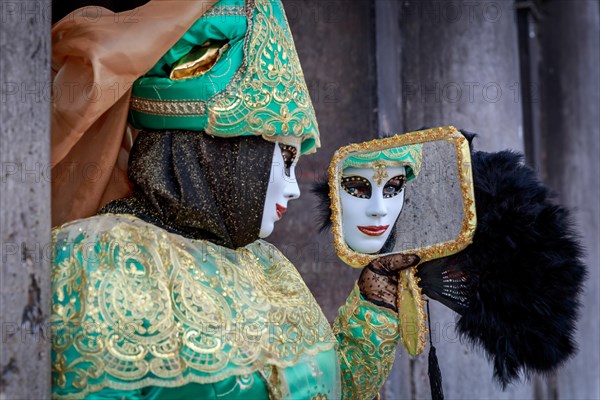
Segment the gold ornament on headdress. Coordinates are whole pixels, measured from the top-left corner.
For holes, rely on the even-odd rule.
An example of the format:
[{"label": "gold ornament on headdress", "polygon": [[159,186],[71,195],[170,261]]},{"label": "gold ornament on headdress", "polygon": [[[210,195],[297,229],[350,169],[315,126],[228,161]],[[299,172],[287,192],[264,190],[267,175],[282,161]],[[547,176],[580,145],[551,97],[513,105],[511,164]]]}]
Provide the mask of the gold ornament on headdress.
[{"label": "gold ornament on headdress", "polygon": [[204,75],[207,72],[217,63],[221,56],[229,47],[228,41],[217,41],[209,40],[200,46],[197,46],[184,57],[176,63],[169,77],[172,80],[182,80],[196,77]]},{"label": "gold ornament on headdress", "polygon": [[375,170],[375,175],[374,173],[373,178],[380,187],[384,181],[389,177],[385,164],[381,162],[378,162],[374,164],[372,168]]}]

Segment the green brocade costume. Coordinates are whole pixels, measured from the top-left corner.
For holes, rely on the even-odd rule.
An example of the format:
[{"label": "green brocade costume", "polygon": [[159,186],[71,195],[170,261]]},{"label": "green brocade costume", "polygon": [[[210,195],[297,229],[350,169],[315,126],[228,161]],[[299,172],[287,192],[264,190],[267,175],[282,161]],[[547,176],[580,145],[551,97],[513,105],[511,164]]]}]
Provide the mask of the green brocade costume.
[{"label": "green brocade costume", "polygon": [[397,315],[363,300],[356,287],[339,313],[332,331],[320,308],[293,265],[273,246],[260,240],[235,250],[173,234],[137,218],[125,215],[105,215],[76,221],[53,230],[55,253],[52,276],[53,298],[53,393],[55,398],[101,398],[152,399],[193,398],[262,399],[273,398],[296,399],[369,399],[375,396],[389,374],[398,341]]}]

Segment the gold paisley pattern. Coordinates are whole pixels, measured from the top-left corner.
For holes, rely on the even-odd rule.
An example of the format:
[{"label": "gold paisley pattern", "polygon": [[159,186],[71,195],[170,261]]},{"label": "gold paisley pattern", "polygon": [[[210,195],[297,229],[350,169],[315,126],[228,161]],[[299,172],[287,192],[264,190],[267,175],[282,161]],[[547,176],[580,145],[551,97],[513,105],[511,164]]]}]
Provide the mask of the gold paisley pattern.
[{"label": "gold paisley pattern", "polygon": [[230,250],[205,241],[191,240],[167,232],[132,216],[104,215],[70,223],[53,231],[54,259],[52,274],[53,312],[53,385],[75,388],[80,396],[108,387],[132,390],[151,385],[178,386],[191,382],[212,383],[236,375],[245,375],[272,366],[283,368],[293,365],[303,356],[316,354],[333,348],[335,339],[324,315],[293,265],[272,245],[260,240],[237,250]]},{"label": "gold paisley pattern", "polygon": [[[245,56],[246,69],[238,84],[207,104],[208,116],[207,133],[217,136],[229,136],[237,132],[259,132],[267,140],[281,140],[289,144],[299,144],[308,138],[314,139],[317,148],[319,146],[318,127],[314,110],[292,37],[281,3],[265,0],[255,0],[255,13],[252,23],[252,36],[247,38]],[[285,24],[278,23],[278,19],[285,19]]]},{"label": "gold paisley pattern", "polygon": [[361,298],[359,289],[356,285],[344,306],[340,308],[339,315],[334,323],[333,329],[340,345],[339,353],[341,366],[343,395],[344,399],[360,400],[373,399],[387,379],[395,357],[395,351],[399,340],[397,316],[394,312],[374,305]]}]

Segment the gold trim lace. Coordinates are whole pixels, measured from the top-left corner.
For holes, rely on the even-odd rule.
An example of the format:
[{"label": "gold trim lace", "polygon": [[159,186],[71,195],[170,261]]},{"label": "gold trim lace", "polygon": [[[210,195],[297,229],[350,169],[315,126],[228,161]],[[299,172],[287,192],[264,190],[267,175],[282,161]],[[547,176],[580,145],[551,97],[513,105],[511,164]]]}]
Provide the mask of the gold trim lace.
[{"label": "gold trim lace", "polygon": [[204,15],[203,13],[203,17],[213,17],[234,16],[246,16],[246,11],[244,6],[219,6],[215,5],[208,10]]},{"label": "gold trim lace", "polygon": [[53,230],[54,256],[52,274],[53,384],[71,392],[63,398],[80,397],[106,387],[128,390],[154,385],[174,387],[192,382],[205,383],[217,382],[231,376],[249,374],[271,365],[282,368],[294,365],[303,355],[313,355],[333,348],[335,343],[329,324],[297,270],[274,246],[260,240],[237,250],[230,250],[205,241],[186,239],[130,216],[104,215],[73,222]]},{"label": "gold trim lace", "polygon": [[132,97],[130,101],[130,106],[133,110],[150,114],[169,116],[189,116],[202,115],[206,113],[206,103],[202,101],[194,100],[153,100],[136,97]]}]

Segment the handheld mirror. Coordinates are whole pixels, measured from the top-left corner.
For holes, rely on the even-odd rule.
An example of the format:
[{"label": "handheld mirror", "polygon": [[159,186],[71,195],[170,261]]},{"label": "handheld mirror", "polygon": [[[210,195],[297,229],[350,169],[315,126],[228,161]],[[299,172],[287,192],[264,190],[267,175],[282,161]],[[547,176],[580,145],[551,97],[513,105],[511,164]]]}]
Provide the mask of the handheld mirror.
[{"label": "handheld mirror", "polygon": [[360,268],[384,254],[417,254],[422,262],[453,254],[463,249],[471,242],[476,224],[475,209],[468,142],[460,132],[453,127],[442,127],[349,145],[341,148],[335,153],[329,168],[329,180],[332,214],[332,227],[336,252],[343,261],[353,267]]},{"label": "handheld mirror", "polygon": [[[471,243],[476,224],[476,218],[469,146],[467,140],[456,128],[449,126],[404,134],[345,146],[336,151],[329,168],[329,181],[332,217],[332,228],[336,253],[348,265],[359,269],[380,256],[391,254],[417,254],[423,262],[457,253]],[[419,354],[425,346],[425,325],[424,304],[415,274],[415,267],[400,273],[399,307],[402,311],[405,328],[414,330],[418,327],[416,334],[403,333],[403,343],[411,355]]]}]

